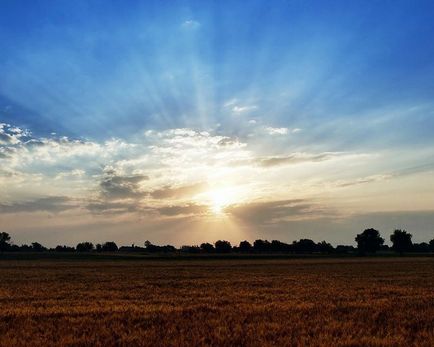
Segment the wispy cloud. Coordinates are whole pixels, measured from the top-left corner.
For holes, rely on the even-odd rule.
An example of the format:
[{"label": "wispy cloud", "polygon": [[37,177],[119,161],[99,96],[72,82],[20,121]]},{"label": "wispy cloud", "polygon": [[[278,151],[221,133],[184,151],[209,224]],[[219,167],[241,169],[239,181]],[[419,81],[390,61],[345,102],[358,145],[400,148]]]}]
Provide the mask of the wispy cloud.
[{"label": "wispy cloud", "polygon": [[188,19],[183,22],[181,26],[186,29],[197,29],[201,26],[200,22],[192,19]]},{"label": "wispy cloud", "polygon": [[68,197],[58,196],[50,196],[31,200],[29,200],[20,202],[16,202],[8,204],[0,204],[0,213],[26,213],[43,212],[56,213],[61,212],[72,209],[76,209],[78,206],[72,199]]}]

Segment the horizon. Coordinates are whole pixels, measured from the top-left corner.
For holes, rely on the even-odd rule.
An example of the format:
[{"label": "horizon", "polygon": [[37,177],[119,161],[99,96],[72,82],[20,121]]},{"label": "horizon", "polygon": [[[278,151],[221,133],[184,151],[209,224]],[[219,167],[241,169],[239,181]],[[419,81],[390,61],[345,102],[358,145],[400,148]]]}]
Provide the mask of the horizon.
[{"label": "horizon", "polygon": [[279,240],[286,243],[303,238],[353,246],[355,235],[372,226],[385,236],[400,228],[412,233],[414,243],[427,242],[434,237],[434,130],[434,3],[430,1],[337,2],[279,1],[250,1],[243,3],[200,1],[177,1],[170,5],[155,1],[120,3],[113,1],[38,2],[2,1],[0,5],[0,149],[0,232],[8,232],[18,245],[36,241],[51,248],[59,244],[74,245],[83,241],[98,242],[113,241],[121,245],[151,243],[181,245],[223,240],[236,244],[243,240]]}]

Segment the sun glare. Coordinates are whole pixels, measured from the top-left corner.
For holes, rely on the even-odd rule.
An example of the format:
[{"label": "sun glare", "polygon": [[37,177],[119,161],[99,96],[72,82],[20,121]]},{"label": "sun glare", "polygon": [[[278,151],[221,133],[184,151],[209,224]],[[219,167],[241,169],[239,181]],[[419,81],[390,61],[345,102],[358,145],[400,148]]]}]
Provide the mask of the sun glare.
[{"label": "sun glare", "polygon": [[207,193],[207,199],[211,210],[214,214],[219,215],[224,213],[224,209],[231,204],[236,202],[236,197],[235,190],[230,188],[225,188],[223,189],[218,189],[212,190]]}]

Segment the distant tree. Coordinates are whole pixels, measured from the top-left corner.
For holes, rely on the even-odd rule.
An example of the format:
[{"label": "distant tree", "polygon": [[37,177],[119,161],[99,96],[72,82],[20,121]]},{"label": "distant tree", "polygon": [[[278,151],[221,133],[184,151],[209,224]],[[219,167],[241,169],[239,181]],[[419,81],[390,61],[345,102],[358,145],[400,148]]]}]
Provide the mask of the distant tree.
[{"label": "distant tree", "polygon": [[176,248],[172,245],[166,245],[162,247],[163,252],[166,252],[171,253],[176,252]]},{"label": "distant tree", "polygon": [[147,252],[156,253],[161,251],[160,247],[156,245],[154,245],[148,240],[147,239],[144,243],[145,249]]},{"label": "distant tree", "polygon": [[414,243],[412,246],[412,251],[420,253],[429,253],[430,251],[430,246],[428,243],[424,242],[420,243]]},{"label": "distant tree", "polygon": [[239,251],[242,252],[251,252],[253,248],[252,249],[252,245],[246,240],[245,241],[241,241],[239,245]]},{"label": "distant tree", "polygon": [[10,242],[11,238],[9,234],[5,232],[0,232],[0,252],[3,252],[9,250],[10,246],[11,246]]},{"label": "distant tree", "polygon": [[290,252],[292,249],[291,245],[288,244],[277,240],[272,240],[269,248],[271,252]]},{"label": "distant tree", "polygon": [[55,247],[54,251],[59,252],[74,252],[75,250],[75,248],[74,247],[70,247],[65,245],[61,246],[63,245],[59,245]]},{"label": "distant tree", "polygon": [[413,245],[412,242],[412,235],[406,231],[404,230],[396,229],[390,237],[390,241],[392,242],[392,249],[397,252],[401,254],[410,251]]},{"label": "distant tree", "polygon": [[77,244],[76,249],[77,252],[89,252],[93,250],[94,248],[94,247],[93,243],[89,242],[84,242]]},{"label": "distant tree", "polygon": [[185,246],[181,246],[181,252],[185,253],[196,254],[200,253],[201,249],[199,246],[193,245],[195,246],[183,245]]},{"label": "distant tree", "polygon": [[98,253],[102,252],[102,245],[100,244],[96,244],[95,248]]},{"label": "distant tree", "polygon": [[333,253],[334,251],[334,250],[333,246],[329,243],[325,242],[327,241],[324,241],[317,243],[317,247],[316,245],[317,250],[321,253]]},{"label": "distant tree", "polygon": [[431,251],[434,252],[434,239],[433,239],[429,241],[429,246]]},{"label": "distant tree", "polygon": [[208,243],[202,243],[200,246],[201,251],[205,253],[211,253],[215,251],[215,247],[212,244]]},{"label": "distant tree", "polygon": [[19,251],[22,252],[31,252],[33,249],[31,245],[23,244],[19,247]]},{"label": "distant tree", "polygon": [[31,247],[32,251],[37,252],[42,252],[47,250],[47,248],[42,245],[41,244],[37,242],[33,242],[31,245]]},{"label": "distant tree", "polygon": [[356,236],[355,240],[357,243],[358,250],[360,254],[373,253],[380,249],[384,242],[384,240],[381,236],[378,230],[371,228],[365,230],[360,234]]},{"label": "distant tree", "polygon": [[102,246],[102,252],[114,252],[118,251],[118,247],[116,243],[111,241],[112,242],[105,242]]},{"label": "distant tree", "polygon": [[312,240],[308,239],[301,239],[298,241],[294,241],[292,245],[294,251],[298,253],[312,253],[316,251],[317,251],[317,247],[316,243]]},{"label": "distant tree", "polygon": [[356,250],[355,249],[353,246],[343,245],[337,245],[336,248],[336,253],[341,254],[345,254],[352,253]]},{"label": "distant tree", "polygon": [[215,249],[217,253],[230,253],[232,249],[232,247],[229,241],[221,240],[219,240],[215,242]]},{"label": "distant tree", "polygon": [[271,250],[271,245],[269,241],[268,240],[264,240],[258,239],[259,240],[255,240],[253,246],[254,251],[259,252],[270,252]]}]

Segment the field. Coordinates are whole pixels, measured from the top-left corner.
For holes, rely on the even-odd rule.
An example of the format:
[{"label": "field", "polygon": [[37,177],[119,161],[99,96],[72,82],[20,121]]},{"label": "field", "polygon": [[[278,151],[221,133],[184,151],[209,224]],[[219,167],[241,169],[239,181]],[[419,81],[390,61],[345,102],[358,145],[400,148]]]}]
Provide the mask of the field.
[{"label": "field", "polygon": [[0,346],[135,346],[358,346],[434,346],[434,258],[420,258],[269,259],[125,260],[0,260]]}]

